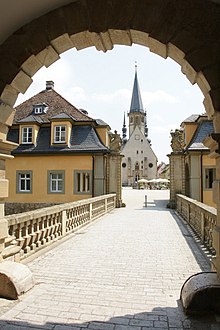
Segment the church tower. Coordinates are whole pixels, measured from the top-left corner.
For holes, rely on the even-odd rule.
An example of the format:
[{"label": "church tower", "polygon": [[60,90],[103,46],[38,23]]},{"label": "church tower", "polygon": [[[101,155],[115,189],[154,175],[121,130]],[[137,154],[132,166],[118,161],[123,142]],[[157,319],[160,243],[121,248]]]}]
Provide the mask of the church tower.
[{"label": "church tower", "polygon": [[137,65],[135,65],[135,75],[133,87],[130,109],[130,110],[128,114],[129,120],[129,137],[130,137],[137,126],[138,126],[141,132],[147,137],[148,132],[146,118],[146,113],[144,110],[140,91],[137,74]]},{"label": "church tower", "polygon": [[129,125],[129,135],[127,140],[126,134],[127,130],[125,120],[125,114],[124,119],[122,131],[122,153],[123,157],[122,162],[122,186],[137,186],[137,182],[141,179],[145,179],[149,180],[157,177],[157,158],[153,150],[152,151],[151,143],[148,137],[148,132],[146,111],[144,111],[138,79],[137,74],[137,65],[135,65],[135,75],[133,87],[131,100],[130,109],[128,113]]}]

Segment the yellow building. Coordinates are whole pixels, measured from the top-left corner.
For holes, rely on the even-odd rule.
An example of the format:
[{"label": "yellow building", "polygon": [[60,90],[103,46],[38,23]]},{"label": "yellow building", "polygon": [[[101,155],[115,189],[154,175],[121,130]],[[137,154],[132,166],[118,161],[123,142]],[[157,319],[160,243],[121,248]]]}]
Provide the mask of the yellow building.
[{"label": "yellow building", "polygon": [[175,201],[175,194],[180,193],[208,205],[216,207],[216,205],[213,201],[213,195],[212,186],[216,176],[216,159],[209,156],[210,152],[209,148],[203,144],[206,137],[214,132],[213,124],[212,120],[208,120],[207,115],[198,115],[196,114],[189,117],[181,123],[181,129],[178,129],[171,133],[172,139],[171,146],[173,150],[169,156],[170,160],[171,196],[171,206]]},{"label": "yellow building", "polygon": [[6,176],[10,181],[9,196],[6,203],[6,213],[19,212],[49,205],[73,201],[100,195],[110,192],[116,192],[109,182],[111,152],[109,146],[110,127],[101,120],[95,120],[89,117],[85,110],[78,110],[55,91],[53,82],[49,81],[44,90],[17,107],[13,124],[9,131],[7,139],[19,145],[12,153],[15,158],[6,162]]},{"label": "yellow building", "polygon": [[213,201],[212,185],[216,175],[216,160],[209,157],[210,149],[203,144],[204,139],[210,134],[214,132],[213,123],[212,121],[208,119],[206,115],[192,115],[184,121],[181,125],[184,131],[185,147],[185,171],[186,191],[186,195],[192,198],[211,206],[216,206]]}]

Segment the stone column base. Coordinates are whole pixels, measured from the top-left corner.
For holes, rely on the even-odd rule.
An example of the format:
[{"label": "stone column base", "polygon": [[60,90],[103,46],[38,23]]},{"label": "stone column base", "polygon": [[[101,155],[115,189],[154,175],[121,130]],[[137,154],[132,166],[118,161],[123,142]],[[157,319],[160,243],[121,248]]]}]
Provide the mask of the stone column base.
[{"label": "stone column base", "polygon": [[190,276],[183,285],[181,291],[180,298],[183,305],[184,310],[185,314],[201,314],[211,312],[220,314],[220,280],[218,277],[216,272],[203,272]]}]

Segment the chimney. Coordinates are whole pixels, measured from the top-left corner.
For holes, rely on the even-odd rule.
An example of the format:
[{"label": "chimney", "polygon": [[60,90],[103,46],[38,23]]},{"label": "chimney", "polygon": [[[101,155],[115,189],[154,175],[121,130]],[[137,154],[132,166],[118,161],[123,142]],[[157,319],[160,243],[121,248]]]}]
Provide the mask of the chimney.
[{"label": "chimney", "polygon": [[54,82],[52,81],[46,81],[46,90],[49,90],[54,89]]}]

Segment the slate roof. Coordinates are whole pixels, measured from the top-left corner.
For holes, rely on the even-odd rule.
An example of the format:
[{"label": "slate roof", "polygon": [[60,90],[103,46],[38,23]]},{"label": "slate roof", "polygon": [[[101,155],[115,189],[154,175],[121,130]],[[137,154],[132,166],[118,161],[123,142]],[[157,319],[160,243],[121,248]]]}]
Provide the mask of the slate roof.
[{"label": "slate roof", "polygon": [[201,122],[196,131],[190,143],[186,149],[187,150],[192,151],[209,150],[203,143],[203,140],[210,134],[214,132],[213,122],[208,120],[205,120]]},{"label": "slate roof", "polygon": [[17,123],[40,123],[38,124],[43,123],[43,121],[41,117],[36,115],[37,116],[32,115],[28,115],[30,116],[24,118],[17,121]]},{"label": "slate roof", "polygon": [[[70,146],[57,144],[58,145],[50,145],[51,131],[51,127],[40,127],[38,134],[36,146],[33,144],[23,144],[19,145],[17,149],[12,152],[13,155],[17,155],[48,154],[61,154],[84,153],[104,153],[108,152],[108,148],[105,147],[100,140],[94,128],[90,125],[80,125],[78,126],[73,126],[70,139]],[[17,143],[19,142],[19,128],[14,128],[9,131],[8,136],[8,140]]]},{"label": "slate roof", "polygon": [[182,124],[185,123],[192,123],[197,121],[197,119],[201,116],[198,114],[193,114],[191,115],[185,119],[182,123]]},{"label": "slate roof", "polygon": [[142,101],[140,90],[138,82],[137,74],[137,70],[136,69],[134,82],[133,89],[131,103],[130,108],[130,112],[144,112]]},{"label": "slate roof", "polygon": [[97,125],[102,126],[109,126],[106,122],[101,119],[96,119],[95,121]]},{"label": "slate roof", "polygon": [[71,116],[76,121],[95,121],[71,104],[53,89],[45,89],[16,107],[16,110],[13,123],[14,124],[18,123],[22,119],[26,118],[32,115],[34,115],[33,110],[33,105],[46,103],[48,105],[48,109],[46,113],[38,114],[34,117],[40,117],[43,122],[49,122],[50,118],[60,114],[61,113],[65,113]]}]

